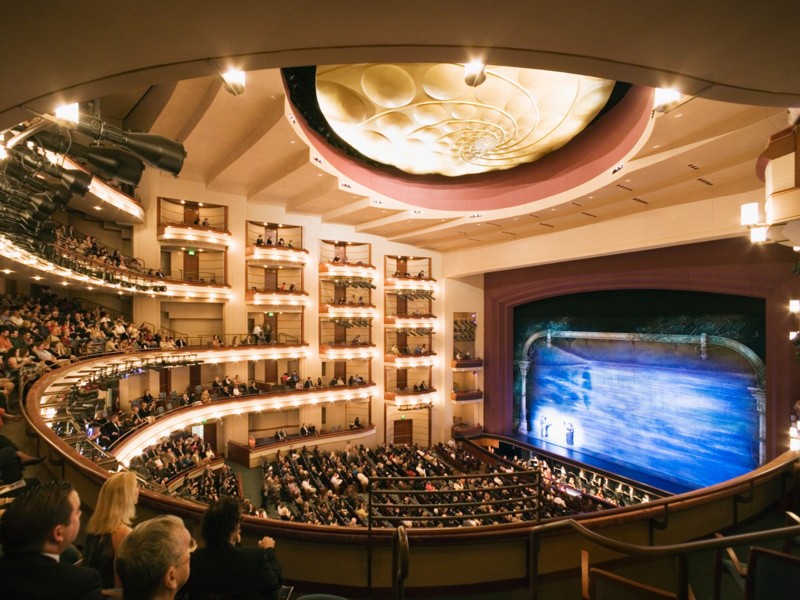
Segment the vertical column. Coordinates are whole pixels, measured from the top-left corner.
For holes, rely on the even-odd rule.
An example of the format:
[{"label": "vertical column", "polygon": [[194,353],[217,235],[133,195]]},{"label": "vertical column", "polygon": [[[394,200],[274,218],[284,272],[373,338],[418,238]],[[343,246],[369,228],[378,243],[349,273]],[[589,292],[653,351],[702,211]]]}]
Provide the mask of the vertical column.
[{"label": "vertical column", "polygon": [[527,374],[530,366],[530,362],[526,360],[514,361],[520,372],[521,378],[520,414],[518,432],[527,432],[531,429],[528,424],[526,391],[527,393]]}]

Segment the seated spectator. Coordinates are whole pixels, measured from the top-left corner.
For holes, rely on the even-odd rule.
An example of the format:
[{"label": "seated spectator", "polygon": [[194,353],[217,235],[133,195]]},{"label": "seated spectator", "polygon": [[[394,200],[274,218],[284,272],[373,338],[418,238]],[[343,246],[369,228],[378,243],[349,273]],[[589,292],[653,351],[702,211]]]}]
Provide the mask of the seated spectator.
[{"label": "seated spectator", "polygon": [[125,537],[130,533],[136,510],[135,506],[138,499],[138,487],[136,475],[133,471],[124,471],[115,474],[108,478],[101,488],[95,509],[87,525],[87,535],[84,547],[84,565],[96,569],[101,575],[104,588],[121,587],[120,581],[115,577],[113,561],[116,553]]},{"label": "seated spectator", "polygon": [[239,501],[230,497],[223,497],[216,502],[212,503],[204,514],[201,526],[205,547],[191,555],[191,572],[186,588],[190,599],[207,600],[230,596],[234,589],[237,597],[255,600],[262,599],[276,600],[282,583],[282,571],[275,554],[275,540],[265,535],[258,543],[258,548],[243,548],[235,546],[241,541],[241,529],[242,513]]},{"label": "seated spectator", "polygon": [[54,481],[28,488],[10,504],[0,523],[0,539],[3,549],[3,557],[0,561],[0,589],[4,598],[44,600],[101,600],[101,576],[96,570],[59,561],[60,555],[71,546],[79,533],[81,512],[79,495],[67,481]]},{"label": "seated spectator", "polygon": [[115,560],[115,567],[122,583],[124,600],[172,600],[188,580],[190,572],[190,556],[196,548],[196,543],[180,519],[173,515],[165,515],[154,518],[139,525],[125,538],[118,551]]},{"label": "seated spectator", "polygon": [[264,246],[264,242],[263,235],[259,234],[255,243],[256,246]]}]

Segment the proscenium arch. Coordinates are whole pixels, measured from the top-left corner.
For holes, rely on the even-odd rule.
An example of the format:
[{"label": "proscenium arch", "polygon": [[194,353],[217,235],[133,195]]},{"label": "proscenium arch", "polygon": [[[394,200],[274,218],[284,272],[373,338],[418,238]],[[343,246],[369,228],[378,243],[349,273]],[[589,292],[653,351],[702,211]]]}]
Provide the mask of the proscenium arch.
[{"label": "proscenium arch", "polygon": [[794,346],[788,341],[787,332],[796,326],[795,318],[788,310],[788,300],[796,287],[797,277],[791,272],[795,259],[791,248],[775,245],[754,247],[747,239],[738,238],[672,247],[489,273],[484,278],[485,347],[493,349],[492,359],[485,362],[484,388],[493,392],[485,397],[484,427],[488,432],[504,434],[512,431],[514,382],[512,376],[515,361],[514,308],[538,300],[592,291],[635,289],[671,290],[729,294],[763,299],[765,306],[765,354],[768,358],[765,371],[766,457],[770,460],[788,449],[787,424],[800,382]]},{"label": "proscenium arch", "polygon": [[[64,101],[85,100],[140,86],[216,74],[233,63],[246,70],[318,64],[369,62],[466,62],[478,56],[496,64],[581,73],[654,87],[675,87],[689,95],[734,102],[778,106],[800,106],[800,87],[787,75],[798,70],[792,18],[780,4],[738,9],[712,2],[682,10],[679,3],[668,13],[655,4],[603,0],[574,7],[544,11],[526,0],[508,0],[501,11],[489,4],[466,7],[453,2],[417,3],[419,8],[399,12],[374,4],[367,10],[356,0],[296,4],[241,0],[232,12],[209,0],[199,0],[188,11],[185,4],[140,0],[136,11],[110,10],[103,4],[67,1],[46,5],[46,17],[35,17],[27,3],[4,6],[4,19],[20,24],[3,34],[0,44],[4,55],[16,57],[0,65],[0,76],[7,83],[0,92],[0,128],[9,127],[31,116],[27,109],[45,113]],[[757,43],[740,45],[742,22],[759,37]],[[703,28],[685,26],[688,20],[705,23]]]}]

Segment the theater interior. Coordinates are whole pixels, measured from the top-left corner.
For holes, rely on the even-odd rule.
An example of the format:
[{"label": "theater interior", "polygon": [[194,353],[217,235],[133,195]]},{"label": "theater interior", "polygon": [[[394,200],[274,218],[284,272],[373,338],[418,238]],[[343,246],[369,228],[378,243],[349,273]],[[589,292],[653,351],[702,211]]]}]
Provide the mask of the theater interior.
[{"label": "theater interior", "polygon": [[[715,533],[757,536],[740,544],[783,547],[786,510],[800,511],[800,370],[797,363],[800,344],[800,152],[800,59],[794,47],[797,6],[635,2],[459,4],[356,2],[185,4],[144,0],[124,9],[95,1],[6,6],[0,93],[3,175],[0,181],[0,292],[25,297],[53,294],[173,340],[148,347],[80,345],[77,359],[20,381],[23,424],[8,423],[2,433],[47,459],[35,468],[36,477],[72,480],[90,515],[104,479],[177,430],[196,432],[239,479],[239,493],[259,505],[263,467],[312,448],[346,457],[353,448],[399,446],[464,450],[522,509],[502,521],[445,520],[436,495],[415,497],[425,514],[381,511],[381,502],[402,502],[392,476],[359,486],[370,517],[325,524],[249,515],[242,530],[245,545],[270,534],[295,597],[314,592],[353,598],[516,598],[618,597],[598,567],[683,597],[712,597]],[[190,478],[184,473],[167,481],[141,481],[139,520],[167,512],[197,523],[205,505],[176,491]],[[152,391],[154,415],[113,443],[102,444],[89,429],[95,413],[130,412]],[[125,258],[115,264],[87,259],[78,241],[91,237]],[[568,514],[543,507],[556,487],[585,508]],[[502,473],[521,467],[537,475],[535,484]],[[214,381],[238,377],[235,394]],[[725,580],[722,598],[743,597]]]}]

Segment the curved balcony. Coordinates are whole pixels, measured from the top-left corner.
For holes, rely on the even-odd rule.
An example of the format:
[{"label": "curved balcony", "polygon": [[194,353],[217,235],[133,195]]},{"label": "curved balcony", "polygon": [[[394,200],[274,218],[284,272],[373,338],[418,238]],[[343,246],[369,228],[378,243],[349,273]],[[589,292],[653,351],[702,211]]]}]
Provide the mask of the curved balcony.
[{"label": "curved balcony", "polygon": [[438,359],[435,353],[431,352],[427,352],[422,354],[388,354],[384,355],[384,359],[385,365],[389,367],[402,368],[427,367],[434,367],[438,365]]},{"label": "curved balcony", "polygon": [[285,246],[267,245],[247,245],[245,252],[245,259],[250,266],[263,267],[279,266],[290,267],[301,267],[306,265],[308,261],[308,251],[304,249]]},{"label": "curved balcony", "polygon": [[455,391],[451,392],[451,401],[458,403],[464,403],[479,402],[483,400],[483,390],[472,390],[470,391]]},{"label": "curved balcony", "polygon": [[377,270],[375,266],[370,264],[340,262],[323,262],[319,264],[319,273],[320,277],[337,278],[360,278],[372,281],[377,275]]},{"label": "curved balcony", "polygon": [[319,354],[330,360],[370,359],[377,357],[378,353],[374,344],[366,343],[348,344],[329,342],[321,342],[319,348]]},{"label": "curved balcony", "polygon": [[361,303],[344,303],[340,304],[330,303],[328,304],[321,304],[319,314],[328,316],[330,318],[377,318],[378,312],[374,305]]},{"label": "curved balcony", "polygon": [[[549,522],[542,525],[551,533],[532,539],[532,531],[539,531],[530,523],[521,523],[450,529],[413,528],[407,532],[412,546],[410,568],[413,575],[406,588],[453,594],[453,590],[491,592],[500,586],[535,587],[539,577],[550,577],[578,567],[583,540],[570,528],[552,527]],[[642,504],[575,516],[574,520],[609,537],[647,545],[672,544],[717,532],[761,513],[785,495],[788,482],[796,481],[798,453],[789,451],[768,464],[742,477],[694,492]],[[295,556],[315,556],[315,561],[289,560],[284,568],[285,577],[356,595],[369,586],[384,597],[392,584],[389,568],[377,568],[369,575],[364,568],[342,570],[341,564],[363,565],[366,547],[373,565],[391,564],[391,528],[359,528],[311,525],[245,516],[242,529],[245,544],[252,545],[265,534],[277,539],[282,552]],[[32,434],[37,436],[60,476],[69,478],[82,493],[83,501],[93,508],[98,489],[110,473],[56,434],[53,420],[46,424],[40,409],[49,402],[55,409],[58,397],[74,384],[75,372],[90,373],[111,361],[139,357],[117,355],[92,359],[42,376],[26,398],[24,409]],[[166,512],[197,521],[205,509],[204,505],[166,495],[143,483],[138,508],[142,519]],[[352,430],[339,433],[342,444],[351,438]],[[326,552],[333,544],[337,552]],[[468,584],[463,573],[470,573]]]},{"label": "curved balcony", "polygon": [[483,367],[483,359],[481,358],[469,359],[455,359],[451,361],[451,367],[453,371],[466,371],[481,370]]},{"label": "curved balcony", "polygon": [[404,389],[386,390],[384,393],[384,399],[392,402],[398,407],[418,407],[426,405],[432,405],[439,396],[435,387],[430,387],[423,391],[413,391],[413,389]]},{"label": "curved balcony", "polygon": [[245,292],[245,302],[256,306],[269,307],[277,307],[283,309],[293,307],[304,307],[311,304],[311,300],[307,292],[302,291],[251,289]]},{"label": "curved balcony", "polygon": [[162,249],[177,249],[189,246],[200,249],[216,251],[225,251],[230,247],[233,238],[230,232],[197,225],[187,225],[180,223],[167,223],[158,225],[157,238],[161,245]]}]

